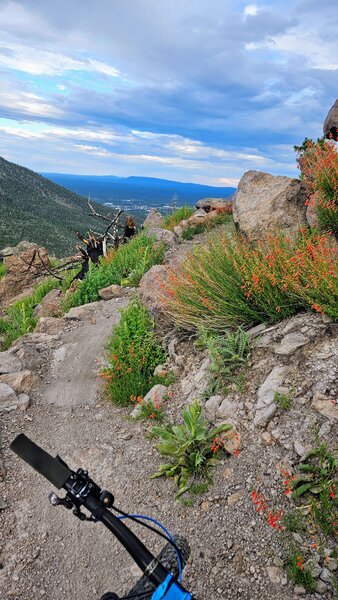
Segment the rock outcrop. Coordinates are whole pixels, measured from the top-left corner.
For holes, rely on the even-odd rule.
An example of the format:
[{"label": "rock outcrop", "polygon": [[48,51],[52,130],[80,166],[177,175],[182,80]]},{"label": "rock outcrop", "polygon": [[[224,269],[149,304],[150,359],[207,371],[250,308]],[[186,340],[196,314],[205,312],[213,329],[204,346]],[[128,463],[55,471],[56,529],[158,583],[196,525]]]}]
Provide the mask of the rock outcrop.
[{"label": "rock outcrop", "polygon": [[332,140],[338,141],[338,98],[330,109],[324,122],[323,129],[324,136],[329,139],[334,139]]},{"label": "rock outcrop", "polygon": [[263,239],[276,230],[284,230],[291,234],[298,230],[300,226],[307,225],[305,204],[306,198],[306,190],[304,184],[299,180],[281,176],[274,176],[264,172],[250,170],[246,172],[240,180],[234,199],[233,208],[234,219],[240,230],[251,240]]},{"label": "rock outcrop", "polygon": [[49,259],[47,249],[41,248],[34,244],[25,251],[19,255],[14,254],[5,258],[6,274],[0,281],[0,301],[5,301],[14,297],[21,293],[26,289],[30,287],[42,276],[46,274],[44,264],[49,266]]},{"label": "rock outcrop", "polygon": [[142,228],[153,227],[158,228],[156,227],[161,227],[162,223],[162,218],[163,218],[161,214],[156,208],[151,208],[142,226]]}]

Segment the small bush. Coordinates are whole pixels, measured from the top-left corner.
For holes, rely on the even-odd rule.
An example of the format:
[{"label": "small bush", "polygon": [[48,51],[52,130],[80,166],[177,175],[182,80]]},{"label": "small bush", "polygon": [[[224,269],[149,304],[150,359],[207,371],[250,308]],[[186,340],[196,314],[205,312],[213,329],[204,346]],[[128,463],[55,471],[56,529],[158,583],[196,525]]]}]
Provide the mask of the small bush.
[{"label": "small bush", "polygon": [[211,213],[212,216],[205,222],[194,225],[188,225],[184,230],[181,237],[185,240],[191,240],[196,235],[209,231],[216,226],[219,225],[233,224],[232,209],[232,204],[228,203],[223,209],[219,209]]},{"label": "small bush", "polygon": [[132,397],[144,397],[155,383],[163,383],[163,379],[155,378],[153,374],[156,366],[165,360],[166,356],[164,351],[156,341],[153,330],[153,324],[145,308],[136,300],[132,300],[128,307],[121,311],[121,320],[113,329],[112,336],[108,346],[108,366],[102,370],[101,375],[105,380],[113,402],[119,405],[129,405]]},{"label": "small bush", "polygon": [[28,296],[21,300],[16,302],[6,310],[6,316],[0,319],[0,334],[3,339],[1,346],[2,350],[9,348],[15,340],[25,334],[33,331],[36,325],[36,320],[33,315],[34,308],[38,305],[47,293],[52,289],[58,287],[58,280],[54,279],[48,279],[37,286],[32,295]]},{"label": "small bush", "polygon": [[183,220],[187,220],[194,212],[194,208],[187,206],[183,206],[174,210],[173,212],[169,213],[163,217],[162,224],[163,228],[173,231],[175,226],[176,226]]},{"label": "small bush", "polygon": [[298,161],[302,176],[307,188],[309,195],[307,203],[313,207],[317,215],[320,226],[324,230],[330,230],[336,235],[338,235],[338,152],[337,147],[333,141],[318,140],[315,144],[312,140],[306,139],[304,143],[301,147],[296,148],[299,154]]},{"label": "small bush", "polygon": [[130,240],[127,244],[123,245],[116,251],[111,251],[108,256],[100,261],[99,265],[90,264],[89,270],[84,279],[73,293],[69,295],[65,303],[65,310],[69,310],[72,307],[95,301],[99,299],[98,291],[102,288],[112,284],[136,286],[139,282],[145,272],[152,266],[162,262],[164,254],[164,246],[161,244],[155,244],[153,239],[148,237],[144,234],[139,234]]},{"label": "small bush", "polygon": [[272,322],[284,319],[303,309],[327,314],[338,320],[338,252],[329,233],[317,234],[302,230],[295,241],[284,235],[271,236],[265,243],[249,243],[237,235],[214,236],[206,247],[195,249],[179,267],[169,275],[167,281],[163,283],[163,302],[165,310],[172,315],[178,324],[184,327],[205,327],[209,330],[225,332],[227,328],[268,321]]}]

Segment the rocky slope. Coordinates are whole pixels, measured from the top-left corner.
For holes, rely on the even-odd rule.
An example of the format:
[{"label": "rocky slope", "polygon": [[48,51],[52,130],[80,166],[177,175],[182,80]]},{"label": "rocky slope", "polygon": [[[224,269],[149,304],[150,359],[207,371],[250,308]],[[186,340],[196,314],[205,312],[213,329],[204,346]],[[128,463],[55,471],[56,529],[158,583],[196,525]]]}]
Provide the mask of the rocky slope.
[{"label": "rocky slope", "polygon": [[[8,352],[0,354],[2,373],[0,387],[2,407],[9,386],[16,388],[3,415],[4,424],[0,519],[4,535],[2,542],[1,598],[5,600],[26,600],[47,596],[52,600],[74,597],[91,600],[110,590],[123,594],[139,576],[138,571],[116,541],[99,525],[81,523],[65,510],[51,507],[46,498],[50,485],[10,452],[8,445],[18,432],[24,432],[53,455],[59,452],[72,468],[86,467],[97,481],[115,494],[117,507],[151,515],[165,523],[169,529],[189,538],[192,554],[185,572],[185,583],[199,600],[239,596],[244,600],[289,600],[300,596],[308,600],[332,597],[331,576],[336,565],[334,559],[326,565],[320,555],[313,551],[312,567],[317,581],[317,593],[307,594],[304,589],[289,582],[283,569],[285,550],[284,533],[270,527],[265,516],[257,511],[251,497],[252,491],[263,494],[269,507],[288,512],[290,502],[283,492],[282,472],[292,468],[317,441],[335,445],[338,431],[337,387],[338,325],[319,315],[301,314],[271,327],[261,326],[250,331],[252,353],[240,393],[234,384],[226,394],[214,396],[204,403],[204,413],[213,424],[226,420],[235,424],[242,440],[239,456],[224,456],[214,471],[214,486],[197,497],[192,507],[175,502],[173,482],[148,478],[162,463],[152,441],[144,436],[146,425],[142,422],[125,420],[130,411],[112,406],[102,393],[96,374],[112,324],[118,320],[118,308],[127,304],[128,298],[98,302],[72,310],[64,319],[46,319],[41,329],[46,332],[26,335]],[[170,330],[163,340],[169,354],[168,367],[177,377],[171,388],[172,396],[165,404],[166,418],[178,421],[182,407],[195,398],[202,398],[210,376],[208,355],[196,349],[192,337]],[[290,411],[279,408],[273,400],[276,389],[289,393],[292,400]],[[147,532],[139,532],[156,552],[162,545]],[[307,543],[299,534],[292,534],[299,545]],[[181,256],[187,251],[189,244],[181,244]],[[5,371],[17,372],[16,379]],[[333,550],[326,548],[329,558]]]}]

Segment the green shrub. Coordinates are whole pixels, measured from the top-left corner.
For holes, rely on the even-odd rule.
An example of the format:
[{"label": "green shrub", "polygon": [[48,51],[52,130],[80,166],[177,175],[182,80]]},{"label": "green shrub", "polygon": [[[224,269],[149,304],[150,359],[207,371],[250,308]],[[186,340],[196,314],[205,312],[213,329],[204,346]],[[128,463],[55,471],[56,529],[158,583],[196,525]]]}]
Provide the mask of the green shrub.
[{"label": "green shrub", "polygon": [[0,334],[2,339],[1,348],[3,350],[9,348],[14,341],[25,334],[33,331],[37,321],[33,315],[34,308],[39,304],[44,297],[50,290],[59,286],[58,280],[54,279],[48,279],[37,286],[32,295],[28,296],[23,299],[16,302],[5,311],[6,316],[0,319]]},{"label": "green shrub", "polygon": [[202,481],[210,479],[210,468],[215,465],[217,452],[225,447],[218,437],[220,433],[231,430],[233,425],[223,424],[216,428],[210,430],[208,422],[201,416],[201,406],[195,401],[182,411],[183,425],[168,425],[161,427],[153,427],[152,431],[160,440],[157,447],[161,455],[168,456],[172,462],[160,466],[159,471],[152,476],[153,478],[163,476],[173,478],[178,488],[177,498],[190,489],[196,477]]},{"label": "green shrub", "polygon": [[121,310],[121,320],[113,329],[112,336],[108,346],[108,366],[102,370],[101,375],[105,380],[113,402],[119,405],[128,405],[134,397],[142,399],[155,383],[163,383],[163,379],[154,377],[153,373],[156,366],[166,359],[165,352],[157,342],[154,335],[154,326],[146,310],[135,298],[126,309]]},{"label": "green shrub", "polygon": [[183,206],[176,209],[172,212],[164,216],[162,222],[162,227],[169,230],[173,231],[175,226],[176,226],[183,220],[187,220],[194,213],[194,209],[189,206]]},{"label": "green shrub", "polygon": [[148,237],[143,233],[134,237],[126,245],[121,245],[117,251],[111,251],[108,257],[101,260],[99,265],[90,264],[88,272],[83,280],[79,284],[76,290],[67,297],[64,309],[68,310],[72,307],[95,301],[99,299],[98,291],[102,288],[112,284],[136,286],[146,271],[152,266],[162,262],[164,254],[164,246],[161,244],[155,244],[154,239]]},{"label": "green shrub", "polygon": [[260,243],[249,243],[237,235],[228,235],[214,236],[205,247],[199,247],[192,252],[183,263],[169,274],[167,281],[163,282],[163,304],[166,311],[171,314],[179,325],[190,328],[203,326],[212,331],[225,331],[229,328],[267,321],[272,322],[284,319],[303,309],[307,310],[311,309],[338,319],[338,252],[329,233],[319,234],[302,230],[296,240],[291,240],[285,235],[271,236],[267,241]]},{"label": "green shrub", "polygon": [[188,225],[184,230],[181,237],[185,240],[191,240],[194,236],[202,233],[206,231],[209,231],[217,225],[233,224],[233,217],[231,212],[227,211],[223,212],[219,211],[216,215],[205,223],[201,223],[194,225]]}]

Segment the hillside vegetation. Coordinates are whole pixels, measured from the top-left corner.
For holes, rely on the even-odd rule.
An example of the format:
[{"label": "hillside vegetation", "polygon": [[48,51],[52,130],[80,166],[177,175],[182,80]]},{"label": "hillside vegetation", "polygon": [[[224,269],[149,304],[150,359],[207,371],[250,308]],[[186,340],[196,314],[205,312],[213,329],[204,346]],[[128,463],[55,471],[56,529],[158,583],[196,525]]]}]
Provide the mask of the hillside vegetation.
[{"label": "hillside vegetation", "polygon": [[[85,199],[28,169],[7,161],[0,157],[0,247],[13,246],[25,239],[45,247],[53,254],[57,256],[64,256],[74,252],[76,243],[75,231],[79,230],[85,233],[91,226],[100,231],[101,224],[94,222],[89,216]],[[96,206],[97,210],[102,213],[102,206]]]}]

